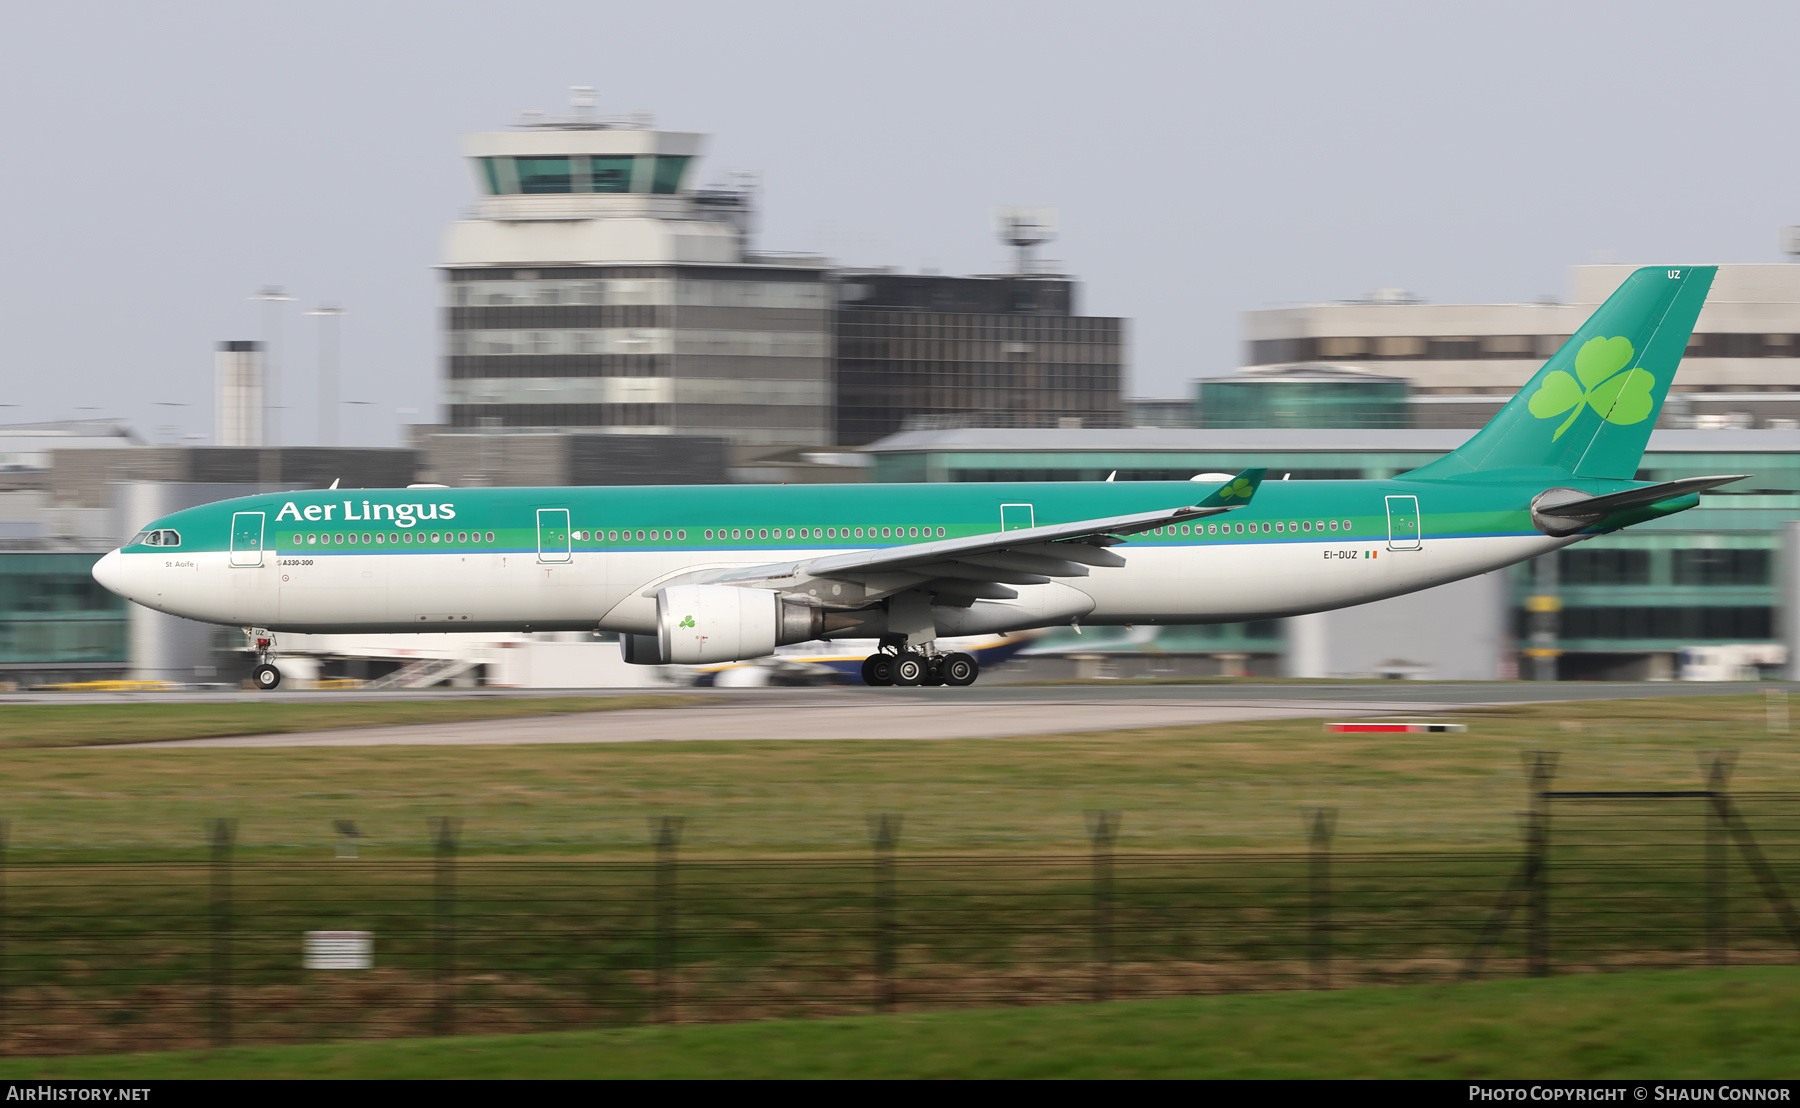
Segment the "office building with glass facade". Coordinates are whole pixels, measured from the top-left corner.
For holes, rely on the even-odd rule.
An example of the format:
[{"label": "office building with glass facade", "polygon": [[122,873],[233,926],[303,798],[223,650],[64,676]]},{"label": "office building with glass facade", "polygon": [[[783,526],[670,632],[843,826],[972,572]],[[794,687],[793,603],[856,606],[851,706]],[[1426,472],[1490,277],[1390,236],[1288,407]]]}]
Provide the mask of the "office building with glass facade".
[{"label": "office building with glass facade", "polygon": [[[1784,523],[1800,514],[1800,431],[1783,429],[1655,431],[1638,476],[1654,482],[1707,474],[1748,473],[1751,478],[1704,493],[1697,508],[1579,544],[1558,554],[1553,595],[1560,612],[1556,644],[1563,678],[1643,678],[1673,676],[1678,652],[1696,645],[1774,642],[1782,635],[1780,585]],[[964,430],[901,433],[867,447],[877,481],[1044,481],[1183,480],[1200,473],[1267,466],[1271,479],[1379,479],[1408,471],[1459,446],[1468,433],[1454,430],[1277,429],[1216,430],[1150,429],[1056,431]],[[1543,581],[1529,564],[1506,570],[1505,585],[1494,592],[1504,630],[1494,674],[1513,676],[1526,625],[1527,597],[1544,595]],[[1288,650],[1292,632],[1246,625],[1230,632],[1230,648],[1274,653]],[[1429,508],[1422,521],[1429,539]]]},{"label": "office building with glass facade", "polygon": [[1227,377],[1203,379],[1195,382],[1192,426],[1203,428],[1402,428],[1411,426],[1408,381],[1331,365],[1302,364],[1264,368]]},{"label": "office building with glass facade", "polygon": [[1042,276],[952,277],[882,273],[843,273],[836,316],[837,437],[841,445],[862,445],[909,427],[1115,427],[1121,425],[1125,320],[1076,314],[1077,283],[1070,278]]},{"label": "office building with glass facade", "polygon": [[24,549],[22,542],[0,552],[0,682],[16,685],[122,676],[129,664],[127,602],[98,585],[90,572],[104,550],[75,551],[48,549],[49,543],[37,542],[38,549]]}]

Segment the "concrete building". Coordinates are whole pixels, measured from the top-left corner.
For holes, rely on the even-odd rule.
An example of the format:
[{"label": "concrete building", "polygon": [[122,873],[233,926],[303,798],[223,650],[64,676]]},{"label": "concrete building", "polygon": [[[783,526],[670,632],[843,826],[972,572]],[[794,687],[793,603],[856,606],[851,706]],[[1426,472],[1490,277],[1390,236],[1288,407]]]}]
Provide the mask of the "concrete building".
[{"label": "concrete building", "polygon": [[723,437],[658,435],[650,436],[554,431],[476,431],[415,427],[411,441],[421,456],[420,479],[460,487],[508,487],[582,485],[716,484],[727,482],[731,443]]},{"label": "concrete building", "polygon": [[221,343],[215,356],[215,444],[224,447],[260,447],[265,445],[266,386],[264,358],[261,344],[253,341],[229,341]]},{"label": "concrete building", "polygon": [[[1243,365],[1252,372],[1295,363],[1325,362],[1409,381],[1414,427],[1477,427],[1484,423],[1621,283],[1634,265],[1572,266],[1566,298],[1526,304],[1429,304],[1397,290],[1383,290],[1362,300],[1245,311]],[[1720,266],[1659,427],[1800,427],[1800,264],[1733,264]]]},{"label": "concrete building", "polygon": [[657,129],[642,120],[603,120],[579,97],[573,115],[563,119],[530,119],[513,130],[466,135],[462,145],[481,199],[449,229],[443,244],[444,400],[452,427],[559,428],[632,435],[688,434],[726,438],[739,458],[832,444],[832,286],[822,259],[756,253],[751,244],[755,189],[747,185],[701,190],[692,181],[705,136]]}]

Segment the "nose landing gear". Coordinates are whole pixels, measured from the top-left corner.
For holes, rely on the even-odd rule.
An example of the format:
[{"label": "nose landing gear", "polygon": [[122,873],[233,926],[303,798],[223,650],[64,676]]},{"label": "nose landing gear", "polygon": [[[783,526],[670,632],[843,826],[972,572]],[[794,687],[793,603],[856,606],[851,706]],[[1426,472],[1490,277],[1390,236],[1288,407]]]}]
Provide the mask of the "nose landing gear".
[{"label": "nose landing gear", "polygon": [[272,691],[280,685],[283,675],[274,663],[276,654],[274,635],[267,630],[256,628],[243,629],[258,662],[252,671],[253,682],[259,691]]}]

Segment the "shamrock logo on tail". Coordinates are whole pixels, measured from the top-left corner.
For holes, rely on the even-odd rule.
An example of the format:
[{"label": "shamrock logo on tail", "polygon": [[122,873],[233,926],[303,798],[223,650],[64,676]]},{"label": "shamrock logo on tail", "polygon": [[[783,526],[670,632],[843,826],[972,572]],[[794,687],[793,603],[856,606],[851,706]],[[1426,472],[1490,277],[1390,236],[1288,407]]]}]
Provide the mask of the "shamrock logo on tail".
[{"label": "shamrock logo on tail", "polygon": [[1236,498],[1249,498],[1253,490],[1252,484],[1248,479],[1240,477],[1235,480],[1226,484],[1216,494],[1220,499],[1225,500]]},{"label": "shamrock logo on tail", "polygon": [[1640,368],[1625,373],[1635,354],[1630,341],[1623,337],[1591,339],[1580,348],[1575,359],[1575,376],[1559,369],[1548,374],[1528,403],[1528,410],[1539,419],[1555,418],[1565,412],[1571,413],[1551,437],[1554,442],[1576,421],[1584,403],[1607,421],[1617,425],[1630,425],[1646,419],[1652,411],[1655,376]]},{"label": "shamrock logo on tail", "polygon": [[696,626],[694,619],[691,615],[687,615],[678,625],[679,628],[692,628]]}]

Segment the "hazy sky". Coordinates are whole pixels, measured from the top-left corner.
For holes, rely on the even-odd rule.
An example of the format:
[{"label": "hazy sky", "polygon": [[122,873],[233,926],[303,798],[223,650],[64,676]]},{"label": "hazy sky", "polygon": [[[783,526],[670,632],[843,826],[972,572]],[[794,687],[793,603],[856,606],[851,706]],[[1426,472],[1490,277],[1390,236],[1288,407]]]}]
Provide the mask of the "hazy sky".
[{"label": "hazy sky", "polygon": [[415,4],[314,0],[306,5],[157,3],[18,4],[0,20],[0,112],[7,146],[0,296],[6,330],[0,422],[109,415],[211,435],[211,352],[218,339],[263,337],[257,288],[284,285],[285,442],[315,442],[315,321],[300,313],[326,300],[343,305],[344,388],[347,442],[393,444],[398,424],[433,419],[437,394],[436,263],[443,228],[474,195],[455,136],[511,124],[520,109],[566,110],[569,85],[594,85],[603,114],[650,110],[660,125],[714,135],[700,179],[733,167],[760,170],[766,184],[762,247],[826,252],[852,263],[986,273],[1005,255],[991,233],[996,204],[1057,206],[1063,236],[1045,252],[1085,280],[1085,311],[1130,317],[1130,392],[1176,396],[1189,378],[1231,369],[1243,309],[1405,287],[1433,301],[1529,300],[1564,289],[1570,263],[1777,261],[1777,227],[1800,222],[1795,121],[1800,5],[1703,3],[1007,3],[536,2]]}]

